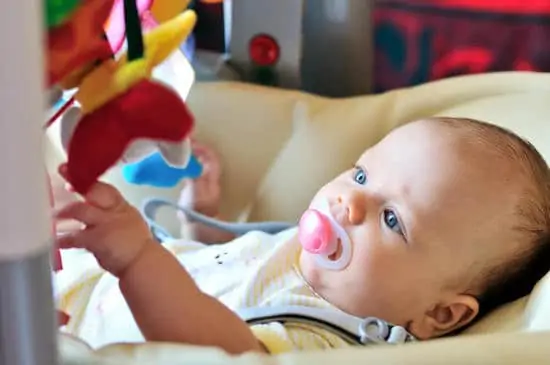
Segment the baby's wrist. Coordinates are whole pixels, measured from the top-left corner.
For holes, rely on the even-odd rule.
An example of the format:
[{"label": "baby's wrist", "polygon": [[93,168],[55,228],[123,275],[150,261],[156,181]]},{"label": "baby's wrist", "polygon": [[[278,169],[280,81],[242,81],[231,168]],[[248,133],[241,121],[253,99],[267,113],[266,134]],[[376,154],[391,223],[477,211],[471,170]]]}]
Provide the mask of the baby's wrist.
[{"label": "baby's wrist", "polygon": [[131,260],[128,261],[124,267],[120,268],[117,273],[112,273],[121,281],[127,273],[133,270],[134,267],[139,266],[140,262],[142,261],[152,254],[154,254],[155,249],[160,248],[159,244],[154,238],[150,238],[143,242],[140,248],[136,253]]},{"label": "baby's wrist", "polygon": [[193,202],[192,209],[197,212],[201,214],[205,215],[209,217],[216,218],[219,216],[221,203],[219,199],[204,199]]}]

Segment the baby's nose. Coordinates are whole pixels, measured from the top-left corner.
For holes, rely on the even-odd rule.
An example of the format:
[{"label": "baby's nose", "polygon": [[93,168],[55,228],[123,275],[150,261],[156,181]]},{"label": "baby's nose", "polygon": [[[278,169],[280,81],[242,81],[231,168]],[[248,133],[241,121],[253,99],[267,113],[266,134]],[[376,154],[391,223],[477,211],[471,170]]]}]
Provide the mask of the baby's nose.
[{"label": "baby's nose", "polygon": [[359,191],[353,190],[345,194],[343,194],[338,197],[338,203],[343,205],[346,210],[346,217],[351,225],[355,225],[362,224],[365,219],[366,215],[366,203],[364,194]]}]

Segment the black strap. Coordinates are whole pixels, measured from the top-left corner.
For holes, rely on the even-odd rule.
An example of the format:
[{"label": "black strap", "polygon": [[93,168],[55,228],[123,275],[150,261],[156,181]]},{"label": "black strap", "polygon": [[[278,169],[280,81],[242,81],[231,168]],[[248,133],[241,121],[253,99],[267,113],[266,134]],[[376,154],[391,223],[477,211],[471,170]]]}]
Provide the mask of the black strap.
[{"label": "black strap", "polygon": [[312,325],[324,329],[337,335],[347,342],[351,344],[363,346],[373,344],[397,344],[416,341],[413,335],[407,332],[405,328],[388,323],[380,319],[373,317],[361,318],[353,316],[335,309],[328,309],[300,306],[279,306],[277,307],[255,307],[238,310],[237,314],[250,325],[265,324],[273,322],[287,323],[292,322]]},{"label": "black strap", "polygon": [[141,21],[137,7],[136,0],[124,0],[123,4],[124,6],[124,15],[127,43],[127,59],[129,63],[134,60],[143,58],[144,54],[144,45],[141,25]]}]

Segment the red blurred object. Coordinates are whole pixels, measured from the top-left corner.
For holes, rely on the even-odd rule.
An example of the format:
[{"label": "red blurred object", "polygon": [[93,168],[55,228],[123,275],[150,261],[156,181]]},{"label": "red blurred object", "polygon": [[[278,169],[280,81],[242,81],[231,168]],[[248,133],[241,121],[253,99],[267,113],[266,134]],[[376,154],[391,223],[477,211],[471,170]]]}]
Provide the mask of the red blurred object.
[{"label": "red blurred object", "polygon": [[[54,245],[53,260],[53,271],[59,271],[63,269],[62,265],[61,254],[59,248]],[[52,187],[51,180],[48,175],[46,180],[48,185],[49,197],[50,207],[53,211],[55,205]],[[55,222],[52,222],[52,236],[54,240],[57,235]]]},{"label": "red blurred object", "polygon": [[272,66],[278,61],[280,54],[280,48],[277,42],[274,38],[269,35],[265,34],[258,34],[252,38],[249,44],[249,53],[251,60],[255,63],[260,66]]},{"label": "red blurred object", "polygon": [[57,311],[58,322],[58,326],[63,326],[67,325],[70,319],[70,316],[64,312],[60,311]]},{"label": "red blurred object", "polygon": [[78,8],[68,21],[57,27],[49,29],[47,34],[46,63],[46,78],[48,87],[54,85],[68,76],[81,71],[84,67],[97,60],[104,60],[112,57],[112,51],[108,40],[103,37],[104,31],[104,25],[110,14],[113,7],[113,0],[88,0],[82,2],[82,6]]},{"label": "red blurred object", "polygon": [[491,0],[428,0],[430,1],[423,0],[422,4],[418,0],[408,1],[414,5],[434,5],[442,7],[460,9],[505,13],[524,14],[531,14],[538,15],[541,13],[550,13],[550,2],[547,0],[501,0],[497,1]]},{"label": "red blurred object", "polygon": [[550,34],[550,0],[421,0],[393,0],[376,2],[373,14],[375,31],[377,41],[374,60],[375,91],[380,92],[424,83],[454,76],[507,71],[521,71],[550,72],[550,48],[542,46]]},{"label": "red blurred object", "polygon": [[84,115],[78,124],[71,138],[68,149],[68,179],[76,192],[84,195],[100,176],[119,161],[127,146],[135,139],[147,139],[180,142],[188,136],[194,125],[194,118],[190,111],[177,93],[159,83],[148,80],[142,80],[124,94],[119,96],[93,112]]}]

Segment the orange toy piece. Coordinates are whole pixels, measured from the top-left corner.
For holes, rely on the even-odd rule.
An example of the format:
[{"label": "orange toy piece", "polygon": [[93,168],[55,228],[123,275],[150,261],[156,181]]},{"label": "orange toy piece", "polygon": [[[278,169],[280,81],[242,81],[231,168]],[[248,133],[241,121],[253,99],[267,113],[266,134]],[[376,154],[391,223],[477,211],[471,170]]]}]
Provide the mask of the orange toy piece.
[{"label": "orange toy piece", "polygon": [[[113,6],[113,0],[87,0],[78,8],[70,19],[60,26],[49,29],[48,36],[47,59],[47,67],[46,74],[48,87],[60,82],[64,77],[81,73],[92,66],[92,63],[110,58],[113,54],[107,40],[102,37],[104,24],[108,18]],[[79,78],[65,88],[75,87]]]},{"label": "orange toy piece", "polygon": [[187,7],[189,3],[189,0],[157,0],[152,3],[151,12],[156,20],[160,23],[164,23],[166,21],[183,12]]}]

